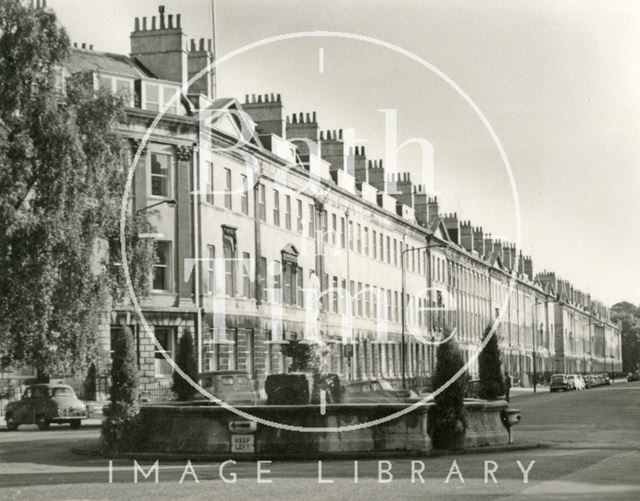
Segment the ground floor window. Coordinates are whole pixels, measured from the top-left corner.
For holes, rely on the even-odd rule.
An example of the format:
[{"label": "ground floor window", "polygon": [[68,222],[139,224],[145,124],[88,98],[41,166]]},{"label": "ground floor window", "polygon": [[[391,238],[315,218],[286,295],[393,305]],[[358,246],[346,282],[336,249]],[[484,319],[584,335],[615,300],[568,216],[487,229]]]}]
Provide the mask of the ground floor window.
[{"label": "ground floor window", "polygon": [[[176,329],[173,327],[155,327],[154,334],[158,342],[169,358],[174,359],[176,347]],[[166,359],[162,351],[156,345],[155,350],[155,374],[159,377],[167,377],[171,376],[173,370],[170,364]]]}]

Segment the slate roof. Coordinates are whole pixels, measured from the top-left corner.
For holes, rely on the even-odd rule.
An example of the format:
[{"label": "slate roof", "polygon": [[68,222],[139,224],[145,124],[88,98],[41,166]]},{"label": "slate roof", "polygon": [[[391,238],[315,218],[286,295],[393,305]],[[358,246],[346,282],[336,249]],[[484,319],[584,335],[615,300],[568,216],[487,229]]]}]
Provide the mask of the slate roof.
[{"label": "slate roof", "polygon": [[79,72],[101,70],[128,76],[134,78],[148,77],[155,78],[152,73],[134,58],[124,55],[112,53],[72,48],[70,55],[65,63],[65,67],[71,74]]}]

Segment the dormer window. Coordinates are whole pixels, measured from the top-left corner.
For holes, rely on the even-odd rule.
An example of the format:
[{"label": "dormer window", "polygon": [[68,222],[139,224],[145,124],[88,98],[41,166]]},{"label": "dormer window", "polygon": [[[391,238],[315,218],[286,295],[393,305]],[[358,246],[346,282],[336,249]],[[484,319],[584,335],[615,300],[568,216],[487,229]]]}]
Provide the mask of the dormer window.
[{"label": "dormer window", "polygon": [[[170,85],[153,81],[143,81],[142,84],[141,98],[142,108],[151,111],[159,111],[168,103],[173,99],[175,94],[179,91],[179,86]],[[165,113],[174,114],[178,114],[178,107],[180,103],[179,95]]]},{"label": "dormer window", "polygon": [[99,85],[101,89],[104,89],[114,95],[124,99],[126,106],[134,106],[134,80],[120,77],[102,74],[99,78]]}]

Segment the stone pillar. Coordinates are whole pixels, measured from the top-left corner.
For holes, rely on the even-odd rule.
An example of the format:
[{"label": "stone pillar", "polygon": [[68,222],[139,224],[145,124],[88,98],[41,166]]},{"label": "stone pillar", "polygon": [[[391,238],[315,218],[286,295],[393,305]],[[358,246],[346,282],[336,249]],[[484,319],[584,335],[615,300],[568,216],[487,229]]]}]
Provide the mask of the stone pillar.
[{"label": "stone pillar", "polygon": [[193,146],[176,146],[177,165],[176,170],[176,184],[175,189],[177,206],[175,211],[176,223],[176,254],[178,274],[177,278],[179,303],[191,303],[193,299],[194,287],[193,272],[188,281],[184,280],[185,259],[191,259],[195,257],[194,252],[192,224],[192,200],[191,193],[193,185],[192,174]]}]

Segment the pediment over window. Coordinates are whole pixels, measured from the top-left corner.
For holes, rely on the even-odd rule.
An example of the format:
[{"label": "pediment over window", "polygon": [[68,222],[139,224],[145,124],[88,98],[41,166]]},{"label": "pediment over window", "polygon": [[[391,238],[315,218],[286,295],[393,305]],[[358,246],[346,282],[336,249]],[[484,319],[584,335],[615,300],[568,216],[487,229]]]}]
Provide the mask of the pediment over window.
[{"label": "pediment over window", "polygon": [[291,264],[294,268],[297,267],[297,260],[299,255],[299,251],[297,249],[294,245],[289,243],[283,248],[281,252],[283,265]]}]

